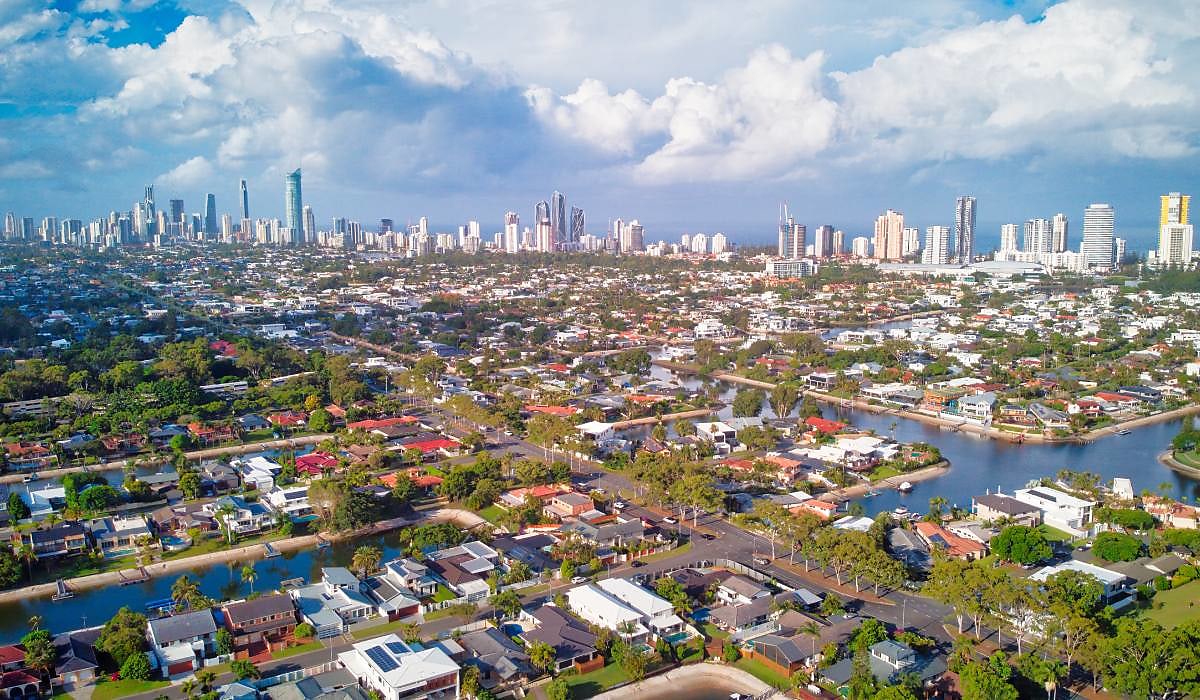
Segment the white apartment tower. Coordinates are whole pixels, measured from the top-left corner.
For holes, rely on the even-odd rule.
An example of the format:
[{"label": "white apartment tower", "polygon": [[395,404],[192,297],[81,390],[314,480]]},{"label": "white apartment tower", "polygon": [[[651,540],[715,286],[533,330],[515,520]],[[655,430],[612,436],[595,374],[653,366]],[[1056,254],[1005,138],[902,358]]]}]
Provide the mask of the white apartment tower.
[{"label": "white apartment tower", "polygon": [[947,264],[951,261],[950,248],[950,229],[946,226],[931,226],[926,228],[926,241],[921,262],[926,264],[943,265]]},{"label": "white apartment tower", "polygon": [[1018,225],[1013,223],[1009,223],[1001,225],[1000,247],[1000,251],[1007,252],[1013,252],[1018,250]]},{"label": "white apartment tower", "polygon": [[1055,214],[1052,219],[1052,252],[1059,253],[1068,251],[1068,220],[1065,214],[1060,212]]},{"label": "white apartment tower", "polygon": [[1114,262],[1114,225],[1115,215],[1114,208],[1106,203],[1095,203],[1088,206],[1084,212],[1083,235],[1080,249],[1089,268],[1107,270],[1112,269]]}]

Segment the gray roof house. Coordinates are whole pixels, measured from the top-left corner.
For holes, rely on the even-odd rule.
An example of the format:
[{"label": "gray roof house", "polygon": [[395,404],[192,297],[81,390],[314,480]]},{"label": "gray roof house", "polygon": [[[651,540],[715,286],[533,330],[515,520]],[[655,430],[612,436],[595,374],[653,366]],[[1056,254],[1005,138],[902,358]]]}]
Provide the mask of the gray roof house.
[{"label": "gray roof house", "polygon": [[215,638],[217,627],[211,611],[206,609],[153,620],[148,623],[148,633],[152,650],[159,660],[160,667],[165,670],[168,677],[176,677],[191,673],[203,666],[203,660],[215,654]]}]

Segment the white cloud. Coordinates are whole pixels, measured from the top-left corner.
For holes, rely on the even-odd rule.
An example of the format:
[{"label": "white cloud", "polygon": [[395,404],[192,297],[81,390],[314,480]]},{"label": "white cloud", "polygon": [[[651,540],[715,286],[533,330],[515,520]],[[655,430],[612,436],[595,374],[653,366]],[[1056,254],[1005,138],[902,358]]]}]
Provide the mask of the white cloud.
[{"label": "white cloud", "polygon": [[195,156],[177,165],[171,170],[159,176],[156,180],[170,186],[185,188],[204,184],[214,176],[215,171],[211,162],[205,156]]}]

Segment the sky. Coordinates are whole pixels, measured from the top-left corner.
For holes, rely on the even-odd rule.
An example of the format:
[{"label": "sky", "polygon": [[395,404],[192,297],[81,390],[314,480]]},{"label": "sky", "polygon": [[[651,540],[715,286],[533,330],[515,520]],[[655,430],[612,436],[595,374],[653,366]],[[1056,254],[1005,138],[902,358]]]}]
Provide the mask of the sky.
[{"label": "sky", "polygon": [[610,218],[641,219],[648,240],[676,240],[681,232],[725,232],[739,243],[771,242],[781,201],[810,229],[825,222],[862,236],[886,207],[901,210],[911,226],[950,225],[959,193],[978,197],[978,239],[994,246],[1000,224],[1066,212],[1075,246],[1088,202],[1111,202],[1117,209],[1117,233],[1147,249],[1157,226],[1158,196],[1168,191],[1195,192],[1200,126],[1200,3],[1187,0],[1067,0],[1063,2],[962,0],[827,2],[796,0],[581,1],[551,0],[173,0],[0,0],[0,211],[87,219],[129,209],[150,182],[159,200],[183,198],[188,211],[201,211],[204,193],[214,192],[219,211],[236,211],[238,179],[249,180],[251,216],[283,216],[283,173],[302,167],[304,194],[322,227],[335,215],[358,219],[371,228],[381,216],[411,222],[424,215],[441,231],[476,218],[487,235],[500,228],[504,211],[516,210],[529,225],[535,203],[557,189],[588,212],[588,231],[601,233]]}]

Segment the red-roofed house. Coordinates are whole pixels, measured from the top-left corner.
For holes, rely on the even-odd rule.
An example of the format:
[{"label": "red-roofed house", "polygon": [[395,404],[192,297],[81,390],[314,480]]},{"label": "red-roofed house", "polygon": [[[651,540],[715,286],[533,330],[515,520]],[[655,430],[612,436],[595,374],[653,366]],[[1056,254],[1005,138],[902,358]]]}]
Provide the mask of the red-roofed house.
[{"label": "red-roofed house", "polygon": [[919,520],[915,525],[918,537],[933,549],[937,548],[942,550],[949,556],[970,561],[981,558],[986,555],[987,547],[979,542],[958,536],[939,524]]},{"label": "red-roofed house", "polygon": [[313,477],[319,477],[323,475],[326,470],[336,470],[339,465],[338,459],[332,455],[322,452],[315,452],[300,456],[295,459],[295,465],[298,474]]},{"label": "red-roofed house", "polygon": [[268,419],[273,425],[281,427],[290,427],[301,426],[305,424],[307,420],[307,413],[296,411],[286,411],[275,413],[268,416]]},{"label": "red-roofed house", "polygon": [[801,461],[775,454],[769,454],[763,459],[777,468],[777,478],[781,483],[789,484],[793,482],[801,475],[807,475],[807,471]]},{"label": "red-roofed house", "polygon": [[439,452],[446,456],[455,456],[461,450],[461,444],[453,440],[442,438],[436,438],[417,442],[407,443],[402,446],[404,450],[416,449],[427,455],[435,452]]},{"label": "red-roofed house", "polygon": [[35,698],[40,697],[40,679],[23,670],[6,671],[0,677],[0,696],[13,699],[24,698]]},{"label": "red-roofed house", "polygon": [[188,432],[196,442],[206,445],[232,440],[238,437],[237,429],[230,425],[214,425],[197,422],[192,422],[187,425]]},{"label": "red-roofed house", "polygon": [[231,342],[219,339],[209,344],[209,348],[216,352],[220,355],[226,357],[237,357],[239,353],[238,348]]},{"label": "red-roofed house", "polygon": [[17,670],[25,667],[25,653],[24,649],[17,645],[4,645],[0,647],[0,671],[6,671]]},{"label": "red-roofed house", "polygon": [[846,428],[846,424],[841,422],[826,419],[816,416],[810,416],[804,420],[805,424],[823,434],[834,434]]},{"label": "red-roofed house", "polygon": [[532,496],[545,505],[557,495],[571,491],[570,487],[564,484],[549,484],[518,488],[506,492],[497,500],[500,504],[509,507],[522,507],[528,496]]},{"label": "red-roofed house", "polygon": [[554,406],[530,404],[524,406],[524,410],[529,413],[536,413],[561,417],[569,417],[578,413],[579,409],[574,407],[564,406]]},{"label": "red-roofed house", "polygon": [[825,520],[831,519],[837,512],[839,508],[838,504],[831,503],[817,499],[810,499],[799,504],[797,508],[809,511],[815,514],[819,517]]},{"label": "red-roofed house", "polygon": [[347,425],[347,429],[352,430],[357,430],[368,431],[376,429],[418,423],[419,419],[414,416],[400,416],[378,419],[369,419],[352,422]]},{"label": "red-roofed house", "polygon": [[325,410],[330,414],[330,416],[336,419],[344,419],[346,415],[346,410],[336,404],[330,404],[325,406]]},{"label": "red-roofed house", "polygon": [[544,365],[545,368],[558,373],[565,373],[569,372],[569,367],[562,363],[551,363]]}]

